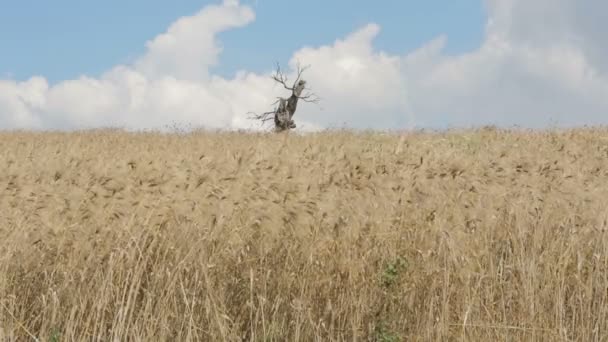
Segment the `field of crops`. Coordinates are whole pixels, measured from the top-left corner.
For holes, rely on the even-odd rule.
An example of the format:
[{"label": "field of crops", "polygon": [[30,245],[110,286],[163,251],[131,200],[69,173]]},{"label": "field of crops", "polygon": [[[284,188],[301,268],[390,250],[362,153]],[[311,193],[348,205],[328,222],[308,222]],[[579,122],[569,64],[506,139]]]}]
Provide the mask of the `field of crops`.
[{"label": "field of crops", "polygon": [[304,135],[196,132],[189,134],[130,133],[114,130],[62,133],[0,132],[0,340],[85,341],[424,341],[455,340],[494,341],[606,341],[608,337],[608,130],[599,128],[562,131],[507,131],[488,129],[435,133],[415,132],[400,134],[327,132]]}]

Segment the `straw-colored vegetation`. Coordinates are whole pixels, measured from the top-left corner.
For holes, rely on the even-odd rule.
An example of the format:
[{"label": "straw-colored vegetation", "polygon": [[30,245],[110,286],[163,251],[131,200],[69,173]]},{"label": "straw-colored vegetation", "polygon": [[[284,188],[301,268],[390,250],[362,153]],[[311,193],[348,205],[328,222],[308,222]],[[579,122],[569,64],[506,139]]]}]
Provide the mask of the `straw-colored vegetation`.
[{"label": "straw-colored vegetation", "polygon": [[331,132],[303,136],[230,133],[161,134],[96,131],[73,133],[0,132],[0,340],[87,341],[416,341],[461,340],[498,341],[607,341],[608,333],[608,131],[600,128],[556,132],[511,132],[492,129],[435,134],[425,133],[394,134]]}]

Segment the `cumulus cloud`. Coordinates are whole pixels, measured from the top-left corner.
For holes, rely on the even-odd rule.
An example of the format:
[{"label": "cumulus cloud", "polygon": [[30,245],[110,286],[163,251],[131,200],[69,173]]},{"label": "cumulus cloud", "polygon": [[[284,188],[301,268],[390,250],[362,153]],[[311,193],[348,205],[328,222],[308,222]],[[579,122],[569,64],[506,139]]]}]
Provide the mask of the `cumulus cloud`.
[{"label": "cumulus cloud", "polygon": [[220,5],[207,6],[195,15],[181,18],[171,25],[166,32],[148,42],[145,54],[131,65],[118,65],[98,78],[84,77],[51,85],[42,77],[34,77],[24,82],[0,81],[0,128],[65,129],[103,127],[111,126],[136,129],[143,128],[161,129],[168,125],[188,125],[214,128],[240,128],[252,123],[242,119],[247,110],[259,108],[260,103],[267,104],[269,96],[275,91],[267,75],[258,75],[242,72],[230,81],[209,74],[208,69],[215,64],[222,49],[216,39],[217,34],[225,30],[243,26],[254,20],[255,15],[251,9],[233,0],[226,0]]},{"label": "cumulus cloud", "polygon": [[[608,28],[608,24],[598,21],[586,28],[580,23],[586,19],[592,22],[598,8],[573,0],[539,0],[534,2],[519,0],[487,0],[488,16],[485,40],[479,49],[464,55],[452,57],[441,55],[441,47],[426,48],[427,58],[436,61],[417,72],[418,76],[408,81],[415,85],[416,94],[412,96],[414,111],[424,113],[424,118],[429,124],[438,125],[445,123],[457,125],[484,124],[520,125],[539,127],[549,124],[560,124],[571,125],[608,123],[605,113],[608,108],[608,80],[602,70],[608,53],[595,47],[602,45],[599,36],[600,28]],[[413,75],[420,66],[419,58],[413,62],[411,56],[421,52],[415,52],[406,58],[405,77]]]},{"label": "cumulus cloud", "polygon": [[379,33],[380,27],[375,24],[369,24],[342,40],[338,40],[331,45],[318,48],[304,48],[295,53],[290,63],[292,67],[299,61],[314,66],[306,72],[306,78],[323,98],[323,108],[312,107],[307,110],[307,118],[324,126],[339,126],[346,123],[351,127],[363,128],[368,127],[373,128],[392,127],[396,125],[402,125],[407,117],[406,85],[401,73],[401,57],[375,51],[372,46],[373,40]]},{"label": "cumulus cloud", "polygon": [[539,0],[534,2],[519,0],[485,0],[488,16],[484,41],[477,50],[451,57],[443,52],[448,36],[438,37],[424,46],[401,57],[393,64],[398,66],[400,86],[400,93],[391,95],[393,99],[405,99],[401,104],[401,111],[395,117],[414,119],[417,126],[441,127],[483,125],[488,124],[542,127],[549,125],[572,125],[608,123],[608,118],[604,114],[608,109],[608,79],[604,71],[608,53],[597,46],[602,46],[599,34],[608,26],[595,14],[598,8],[572,0]]},{"label": "cumulus cloud", "polygon": [[151,41],[147,43],[147,54],[135,63],[135,68],[150,77],[159,78],[170,75],[183,80],[189,80],[200,81],[208,79],[208,68],[216,64],[221,49],[216,40],[217,34],[228,29],[244,26],[254,20],[255,16],[250,7],[240,6],[237,1],[224,1],[223,6],[208,6],[194,16],[182,18],[173,23],[166,32],[158,36]]},{"label": "cumulus cloud", "polygon": [[[484,40],[478,49],[459,55],[447,55],[443,49],[449,36],[441,36],[404,55],[392,55],[374,48],[373,41],[380,32],[379,25],[371,23],[343,38],[323,46],[303,48],[294,52],[289,64],[292,76],[297,63],[313,65],[304,76],[323,100],[320,108],[310,105],[299,107],[298,126],[310,129],[345,125],[356,128],[425,127],[465,126],[489,124],[541,127],[550,124],[608,124],[608,50],[601,37],[608,24],[600,15],[608,11],[608,5],[571,0],[484,0],[488,15]],[[241,71],[233,78],[227,79],[208,73],[221,55],[221,45],[216,39],[219,32],[246,26],[256,18],[252,9],[233,0],[224,0],[223,4],[208,6],[192,16],[179,19],[164,32],[147,43],[146,53],[131,65],[116,66],[98,78],[84,77],[51,85],[41,76],[20,82],[0,79],[0,128],[64,129],[109,126],[132,128],[160,128],[173,123],[214,128],[252,128],[258,125],[246,118],[246,111],[268,111],[270,102],[285,91],[270,80],[270,71],[259,73]]]}]

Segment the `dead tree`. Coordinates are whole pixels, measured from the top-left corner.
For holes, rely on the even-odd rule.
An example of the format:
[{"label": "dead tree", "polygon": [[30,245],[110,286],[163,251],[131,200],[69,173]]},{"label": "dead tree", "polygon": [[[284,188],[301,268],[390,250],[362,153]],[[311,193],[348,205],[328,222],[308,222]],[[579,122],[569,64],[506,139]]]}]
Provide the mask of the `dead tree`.
[{"label": "dead tree", "polygon": [[301,68],[298,63],[297,70],[297,77],[292,86],[288,86],[288,81],[277,62],[277,68],[275,73],[271,78],[276,82],[281,84],[287,90],[291,91],[291,96],[287,98],[279,97],[272,105],[278,104],[275,110],[260,114],[250,113],[252,119],[259,120],[263,123],[267,121],[274,120],[275,127],[275,131],[280,132],[296,128],[296,123],[292,120],[296,110],[299,99],[311,103],[318,103],[319,99],[315,94],[309,92],[303,95],[303,91],[307,90],[305,80],[301,79],[302,74],[309,66]]}]

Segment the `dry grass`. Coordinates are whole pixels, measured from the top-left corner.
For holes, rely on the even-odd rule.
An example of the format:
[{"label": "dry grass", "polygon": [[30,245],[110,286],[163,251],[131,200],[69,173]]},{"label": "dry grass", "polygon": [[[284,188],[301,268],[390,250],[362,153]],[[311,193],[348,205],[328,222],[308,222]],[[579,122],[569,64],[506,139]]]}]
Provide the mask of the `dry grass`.
[{"label": "dry grass", "polygon": [[511,341],[608,341],[608,130],[596,128],[557,132],[511,132],[488,129],[440,134],[412,133],[405,136],[340,132],[301,136],[218,133],[170,135],[97,131],[66,134],[15,132],[0,135],[0,340],[27,340],[33,336],[45,341],[368,341],[434,341],[438,340]]}]

